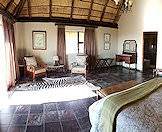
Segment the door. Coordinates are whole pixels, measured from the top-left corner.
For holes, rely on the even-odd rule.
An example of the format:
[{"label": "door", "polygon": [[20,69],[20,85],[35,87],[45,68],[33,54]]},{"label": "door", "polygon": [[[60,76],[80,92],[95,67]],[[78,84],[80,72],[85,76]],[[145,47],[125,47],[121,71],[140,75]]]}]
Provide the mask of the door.
[{"label": "door", "polygon": [[149,71],[153,72],[151,71],[156,68],[156,64],[157,48],[157,40],[158,32],[144,32],[143,35],[144,45],[143,60],[143,71]]}]

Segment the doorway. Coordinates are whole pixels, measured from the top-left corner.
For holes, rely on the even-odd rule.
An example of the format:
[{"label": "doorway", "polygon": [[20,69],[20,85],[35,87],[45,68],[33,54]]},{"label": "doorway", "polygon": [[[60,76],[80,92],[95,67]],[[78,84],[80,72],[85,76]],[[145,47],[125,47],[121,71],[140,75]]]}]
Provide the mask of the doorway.
[{"label": "doorway", "polygon": [[143,60],[143,70],[144,72],[151,71],[151,73],[153,69],[156,69],[156,64],[157,48],[157,40],[158,32],[144,32],[143,35],[144,45]]}]

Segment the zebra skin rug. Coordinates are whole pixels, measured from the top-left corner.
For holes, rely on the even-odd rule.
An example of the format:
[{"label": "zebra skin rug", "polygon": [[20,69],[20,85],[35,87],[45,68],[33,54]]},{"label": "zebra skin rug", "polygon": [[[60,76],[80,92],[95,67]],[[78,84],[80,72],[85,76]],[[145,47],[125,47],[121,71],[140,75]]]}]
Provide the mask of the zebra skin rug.
[{"label": "zebra skin rug", "polygon": [[18,84],[15,89],[15,91],[36,91],[46,89],[57,88],[61,88],[74,86],[81,85],[89,85],[92,89],[93,90],[100,89],[100,88],[95,86],[87,81],[86,80],[83,76],[79,75],[79,76],[70,77],[54,78],[48,78],[46,77],[44,78],[40,81],[29,82],[27,83],[22,84]]}]

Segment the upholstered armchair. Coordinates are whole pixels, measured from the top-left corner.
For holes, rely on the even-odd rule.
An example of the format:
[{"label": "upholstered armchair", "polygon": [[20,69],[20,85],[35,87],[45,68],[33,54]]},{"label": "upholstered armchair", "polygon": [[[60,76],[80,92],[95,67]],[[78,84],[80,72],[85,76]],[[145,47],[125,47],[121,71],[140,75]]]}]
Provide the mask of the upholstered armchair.
[{"label": "upholstered armchair", "polygon": [[76,60],[76,61],[71,64],[71,73],[73,73],[84,74],[86,77],[86,61],[87,55],[77,55]]},{"label": "upholstered armchair", "polygon": [[26,68],[26,75],[32,77],[33,81],[36,77],[41,76],[46,76],[47,75],[46,70],[46,66],[47,68],[46,64],[45,64],[39,60],[37,59],[36,61],[36,58],[32,56],[28,57],[24,57],[25,64]]}]

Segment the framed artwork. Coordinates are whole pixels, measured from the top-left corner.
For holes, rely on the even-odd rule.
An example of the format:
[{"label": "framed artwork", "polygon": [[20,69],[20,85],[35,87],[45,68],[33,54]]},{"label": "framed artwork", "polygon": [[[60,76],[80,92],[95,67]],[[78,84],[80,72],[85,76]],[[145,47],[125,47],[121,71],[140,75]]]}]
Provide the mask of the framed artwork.
[{"label": "framed artwork", "polygon": [[46,50],[47,46],[47,38],[46,31],[32,31],[32,35],[33,47],[34,50]]},{"label": "framed artwork", "polygon": [[110,42],[111,36],[110,34],[106,33],[104,35],[104,41],[106,42]]},{"label": "framed artwork", "polygon": [[111,46],[110,42],[105,42],[104,45],[104,50],[110,50],[110,44]]}]

